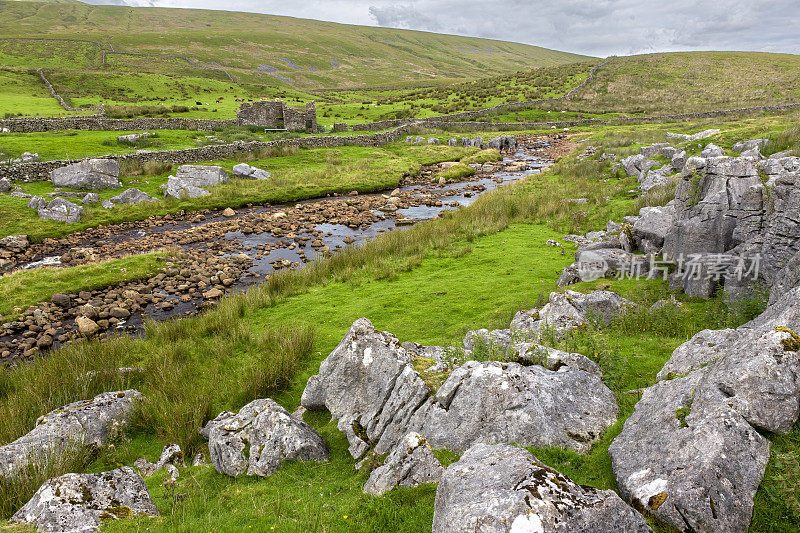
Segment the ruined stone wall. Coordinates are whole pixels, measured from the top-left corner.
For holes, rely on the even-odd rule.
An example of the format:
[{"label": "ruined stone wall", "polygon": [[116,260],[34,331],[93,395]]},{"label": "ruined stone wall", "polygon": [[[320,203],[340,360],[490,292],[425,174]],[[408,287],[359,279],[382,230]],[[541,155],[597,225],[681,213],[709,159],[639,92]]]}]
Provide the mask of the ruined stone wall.
[{"label": "ruined stone wall", "polygon": [[289,131],[305,131],[306,127],[306,119],[305,114],[299,110],[287,107],[284,107],[283,112],[283,121],[285,129]]},{"label": "ruined stone wall", "polygon": [[238,125],[257,126],[274,129],[282,129],[284,126],[284,110],[285,104],[280,101],[258,101],[251,103],[243,103],[236,112]]}]

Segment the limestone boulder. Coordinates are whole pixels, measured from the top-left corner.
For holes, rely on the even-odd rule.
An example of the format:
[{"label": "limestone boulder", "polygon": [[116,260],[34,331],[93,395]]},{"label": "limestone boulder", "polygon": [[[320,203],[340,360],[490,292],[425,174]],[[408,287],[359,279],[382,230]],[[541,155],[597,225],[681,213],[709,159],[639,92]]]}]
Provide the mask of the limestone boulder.
[{"label": "limestone boulder", "polygon": [[288,460],[301,461],[325,461],[329,456],[328,448],[321,436],[312,428],[300,419],[295,417],[271,399],[260,399],[247,404],[236,414],[223,412],[204,427],[201,433],[208,438],[211,461],[217,471],[226,475],[237,477],[243,474],[262,476],[268,476],[276,472],[283,462]]},{"label": "limestone boulder", "polygon": [[748,530],[753,510],[753,500],[769,459],[769,443],[761,432],[780,433],[790,431],[800,416],[800,338],[792,329],[800,322],[800,289],[793,289],[775,302],[758,318],[734,330],[704,331],[677,349],[658,377],[663,380],[645,390],[634,411],[609,449],[613,469],[622,495],[628,501],[681,531],[743,532]]},{"label": "limestone boulder", "polygon": [[271,178],[271,174],[268,172],[258,168],[249,165],[245,163],[241,163],[234,166],[232,170],[233,177],[242,179],[265,180]]},{"label": "limestone boulder", "polygon": [[665,237],[672,227],[675,220],[675,208],[674,203],[670,202],[666,206],[660,207],[645,207],[640,210],[639,217],[633,225],[631,231],[635,244],[638,249],[647,253],[654,253],[660,250],[663,246]]},{"label": "limestone boulder", "polygon": [[37,491],[32,498],[11,518],[11,522],[28,524],[37,528],[37,530],[52,533],[88,533],[97,531],[105,521],[141,516],[157,516],[159,513],[151,498],[143,479],[129,466],[110,471],[96,474],[68,474],[48,480]]},{"label": "limestone boulder", "polygon": [[188,185],[196,187],[207,187],[217,185],[229,181],[229,176],[220,166],[214,166],[182,165],[177,169],[176,176]]},{"label": "limestone boulder", "polygon": [[84,209],[80,206],[62,198],[57,197],[45,205],[37,207],[37,213],[40,218],[47,220],[51,220],[68,223],[74,223],[78,222],[84,217],[85,213]]},{"label": "limestone boulder", "polygon": [[119,165],[114,159],[87,159],[74,164],[52,170],[50,174],[54,187],[65,187],[79,189],[97,190],[122,187],[119,178]]},{"label": "limestone boulder", "polygon": [[109,436],[123,429],[127,424],[138,401],[142,399],[141,393],[135,390],[102,393],[92,399],[70,403],[39,418],[32,431],[9,444],[0,447],[0,475],[12,474],[42,459],[71,449],[76,446],[87,447],[99,447],[105,444]]},{"label": "limestone boulder", "polygon": [[444,469],[442,465],[436,458],[426,438],[416,433],[408,433],[387,457],[382,465],[371,472],[370,476],[363,489],[365,493],[376,496],[380,496],[396,487],[414,487],[422,484],[438,482]]},{"label": "limestone boulder", "polygon": [[158,201],[159,200],[136,188],[131,188],[118,195],[109,199],[110,202],[117,204],[132,204]]},{"label": "limestone boulder", "polygon": [[191,199],[210,195],[210,192],[203,188],[193,185],[191,181],[183,178],[175,177],[170,176],[164,189],[165,196],[169,198],[179,199]]},{"label": "limestone boulder", "polygon": [[467,531],[478,531],[485,533],[612,531],[623,533],[643,533],[652,531],[642,516],[624,502],[612,490],[599,490],[577,484],[566,476],[540,462],[529,451],[506,444],[491,445],[476,444],[445,470],[437,487],[432,532],[437,533],[459,533]]}]

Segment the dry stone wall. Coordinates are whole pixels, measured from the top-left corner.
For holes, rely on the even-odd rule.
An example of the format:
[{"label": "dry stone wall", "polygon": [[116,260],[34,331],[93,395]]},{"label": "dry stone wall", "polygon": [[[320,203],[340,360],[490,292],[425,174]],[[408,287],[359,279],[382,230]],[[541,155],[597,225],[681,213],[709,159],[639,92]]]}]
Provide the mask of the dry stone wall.
[{"label": "dry stone wall", "polygon": [[[271,147],[294,146],[305,148],[353,146],[379,146],[396,140],[407,131],[407,127],[401,127],[389,132],[349,136],[317,136],[268,142],[257,141],[207,146],[177,150],[155,151],[143,153],[122,155],[109,155],[101,158],[113,159],[120,163],[127,161],[165,161],[177,165],[189,164],[198,162],[231,159],[237,155],[252,152]],[[75,163],[77,159],[41,162],[25,163],[0,167],[0,178],[4,177],[17,181],[46,181],[50,179],[50,172],[55,169]]]}]

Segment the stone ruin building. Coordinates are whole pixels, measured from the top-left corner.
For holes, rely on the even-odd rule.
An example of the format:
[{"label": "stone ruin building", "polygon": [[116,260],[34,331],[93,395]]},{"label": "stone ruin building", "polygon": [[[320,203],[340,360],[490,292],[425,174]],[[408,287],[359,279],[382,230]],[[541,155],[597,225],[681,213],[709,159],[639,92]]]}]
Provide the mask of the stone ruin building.
[{"label": "stone ruin building", "polygon": [[272,129],[285,129],[291,131],[305,131],[309,133],[317,132],[317,126],[316,107],[314,101],[306,104],[305,109],[291,108],[285,102],[278,100],[262,100],[250,103],[243,103],[237,111],[237,121],[239,125],[248,126],[257,126]]}]

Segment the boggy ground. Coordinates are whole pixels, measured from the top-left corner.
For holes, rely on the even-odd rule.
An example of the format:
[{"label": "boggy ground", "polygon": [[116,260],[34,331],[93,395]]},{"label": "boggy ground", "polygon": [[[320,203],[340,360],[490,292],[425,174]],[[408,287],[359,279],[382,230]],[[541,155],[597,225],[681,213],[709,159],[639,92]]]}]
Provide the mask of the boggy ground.
[{"label": "boggy ground", "polygon": [[160,250],[173,251],[168,257],[158,257],[161,264],[150,276],[93,290],[82,290],[72,294],[41,294],[42,301],[24,310],[18,306],[12,312],[14,317],[0,327],[0,360],[29,358],[82,336],[103,338],[115,333],[140,333],[146,316],[158,319],[195,314],[227,293],[242,290],[267,278],[276,270],[293,269],[318,256],[333,253],[346,246],[417,221],[437,217],[441,211],[467,205],[481,193],[523,177],[526,172],[536,172],[565,151],[570,144],[563,135],[532,137],[516,154],[506,154],[504,161],[482,163],[475,175],[453,183],[441,178],[451,164],[428,165],[415,175],[407,175],[391,194],[334,194],[324,199],[280,206],[265,205],[233,210],[181,213],[76,232],[62,239],[47,239],[10,258],[19,267],[44,259],[71,267],[94,264]]}]

